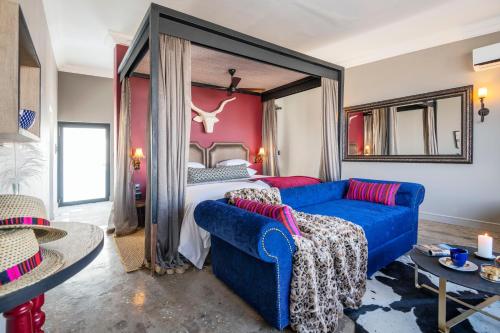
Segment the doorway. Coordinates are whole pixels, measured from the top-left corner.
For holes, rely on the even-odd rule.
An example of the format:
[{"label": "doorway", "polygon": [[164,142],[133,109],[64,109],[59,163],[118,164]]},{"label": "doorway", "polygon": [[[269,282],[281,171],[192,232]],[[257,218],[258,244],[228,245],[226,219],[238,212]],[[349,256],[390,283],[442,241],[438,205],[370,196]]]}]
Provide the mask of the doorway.
[{"label": "doorway", "polygon": [[63,206],[90,203],[109,200],[110,186],[110,124],[65,122],[58,122],[58,205]]}]

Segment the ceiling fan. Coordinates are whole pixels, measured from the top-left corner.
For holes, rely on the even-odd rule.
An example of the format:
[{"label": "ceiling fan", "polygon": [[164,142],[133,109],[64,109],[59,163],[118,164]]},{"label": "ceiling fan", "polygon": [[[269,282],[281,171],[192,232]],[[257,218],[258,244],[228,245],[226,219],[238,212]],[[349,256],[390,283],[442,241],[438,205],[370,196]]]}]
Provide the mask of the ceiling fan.
[{"label": "ceiling fan", "polygon": [[229,69],[228,72],[231,76],[231,80],[230,85],[224,90],[227,90],[228,95],[230,96],[235,92],[248,92],[261,93],[265,91],[265,89],[259,88],[237,88],[237,87],[241,80],[241,78],[235,76],[236,70],[237,69]]}]

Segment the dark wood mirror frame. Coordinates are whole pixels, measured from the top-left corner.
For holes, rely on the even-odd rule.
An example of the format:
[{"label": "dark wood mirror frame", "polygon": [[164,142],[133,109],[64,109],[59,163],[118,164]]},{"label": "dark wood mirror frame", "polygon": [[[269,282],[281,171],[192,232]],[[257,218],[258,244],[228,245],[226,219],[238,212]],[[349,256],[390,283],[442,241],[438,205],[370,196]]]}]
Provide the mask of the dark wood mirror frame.
[{"label": "dark wood mirror frame", "polygon": [[[387,100],[344,108],[343,121],[342,144],[343,146],[343,161],[372,162],[398,162],[439,163],[451,163],[472,164],[473,150],[473,85],[449,89]],[[462,96],[462,105],[461,128],[462,134],[461,143],[462,151],[460,155],[348,155],[348,135],[349,117],[351,113],[363,112],[378,108],[384,108],[399,105],[427,101],[430,99],[439,99],[457,96]]]}]

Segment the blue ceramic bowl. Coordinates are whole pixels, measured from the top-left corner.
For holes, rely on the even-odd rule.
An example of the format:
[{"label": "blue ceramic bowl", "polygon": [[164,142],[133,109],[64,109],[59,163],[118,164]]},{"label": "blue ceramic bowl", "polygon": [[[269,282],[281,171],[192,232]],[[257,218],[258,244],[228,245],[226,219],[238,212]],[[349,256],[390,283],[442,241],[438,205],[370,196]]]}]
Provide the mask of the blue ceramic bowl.
[{"label": "blue ceramic bowl", "polygon": [[24,129],[27,130],[31,128],[35,122],[36,116],[36,112],[34,111],[25,109],[21,109],[19,112],[19,126]]},{"label": "blue ceramic bowl", "polygon": [[450,256],[453,263],[456,267],[463,267],[466,262],[468,258],[468,251],[465,249],[457,248],[453,248],[451,249],[450,250]]}]

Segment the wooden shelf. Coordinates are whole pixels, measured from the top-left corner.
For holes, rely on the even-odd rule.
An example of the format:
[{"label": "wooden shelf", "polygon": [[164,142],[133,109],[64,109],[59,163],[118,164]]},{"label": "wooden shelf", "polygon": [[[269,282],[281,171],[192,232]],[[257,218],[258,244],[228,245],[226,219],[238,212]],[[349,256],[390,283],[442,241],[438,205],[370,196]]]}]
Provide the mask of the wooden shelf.
[{"label": "wooden shelf", "polygon": [[[0,142],[26,142],[39,140],[40,136],[41,112],[41,66],[23,14],[18,4],[8,1],[0,1],[0,101]],[[33,110],[36,114],[35,120],[32,128],[24,129],[19,126],[19,113],[21,109]]]}]

